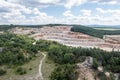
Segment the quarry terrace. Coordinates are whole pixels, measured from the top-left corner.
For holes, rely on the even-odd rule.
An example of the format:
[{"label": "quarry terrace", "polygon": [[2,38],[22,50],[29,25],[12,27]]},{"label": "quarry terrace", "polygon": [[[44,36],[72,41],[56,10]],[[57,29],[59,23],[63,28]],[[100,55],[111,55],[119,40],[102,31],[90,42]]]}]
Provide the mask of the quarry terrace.
[{"label": "quarry terrace", "polygon": [[106,51],[119,51],[120,49],[120,35],[104,35],[103,38],[104,39],[102,39],[95,37],[85,34],[77,32],[72,32],[71,29],[72,26],[55,26],[51,27],[49,26],[45,26],[41,28],[23,28],[17,27],[10,30],[12,32],[16,34],[29,35],[29,36],[34,38],[36,40],[42,39],[44,40],[48,40],[55,41],[64,45],[74,47],[92,48],[99,48]]}]

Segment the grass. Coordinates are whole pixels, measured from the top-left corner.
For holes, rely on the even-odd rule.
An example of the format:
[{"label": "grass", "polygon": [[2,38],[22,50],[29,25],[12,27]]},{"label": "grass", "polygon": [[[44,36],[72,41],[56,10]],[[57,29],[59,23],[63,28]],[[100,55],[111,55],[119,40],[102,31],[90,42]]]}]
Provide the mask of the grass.
[{"label": "grass", "polygon": [[[27,80],[28,77],[36,77],[34,76],[38,75],[39,64],[41,59],[43,58],[43,55],[39,53],[38,56],[29,62],[21,66],[19,66],[19,67],[25,68],[27,72],[27,73],[23,75],[19,75],[15,74],[15,70],[16,68],[13,69],[12,67],[12,69],[7,67],[8,66],[0,66],[0,68],[2,68],[7,69],[7,73],[5,75],[1,76],[0,75],[0,80],[19,80],[17,79],[23,80]],[[45,59],[43,62],[42,68],[42,72],[44,80],[50,80],[49,77],[50,76],[52,72],[56,67],[55,63],[47,58],[47,55]]]},{"label": "grass", "polygon": [[[44,59],[43,63],[42,70],[44,80],[50,80],[49,75],[50,77],[50,75],[57,66],[56,66],[54,62],[48,59],[46,55],[45,61]],[[46,52],[46,54],[47,54],[47,53]]]},{"label": "grass", "polygon": [[[41,58],[42,60],[43,55],[39,53],[38,52],[38,56],[29,62],[21,66],[22,67],[26,69],[27,73],[28,74],[23,75],[19,75],[15,74],[15,69],[17,68],[12,69],[14,68],[10,69],[12,68],[8,68],[5,66],[0,66],[1,69],[2,67],[6,69],[7,69],[7,73],[5,75],[1,76],[0,75],[0,80],[18,80],[18,78],[22,78],[33,77],[37,75],[38,73],[39,65]],[[28,80],[26,79],[21,79],[24,80]]]}]

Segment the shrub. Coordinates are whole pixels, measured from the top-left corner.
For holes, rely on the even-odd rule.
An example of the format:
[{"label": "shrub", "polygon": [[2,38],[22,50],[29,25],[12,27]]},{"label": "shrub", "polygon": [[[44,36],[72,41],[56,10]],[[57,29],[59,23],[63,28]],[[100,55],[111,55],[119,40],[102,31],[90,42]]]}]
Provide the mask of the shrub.
[{"label": "shrub", "polygon": [[26,74],[27,73],[25,68],[19,67],[18,67],[15,72],[20,75]]},{"label": "shrub", "polygon": [[0,76],[4,75],[5,73],[6,75],[6,70],[2,69],[0,69]]}]

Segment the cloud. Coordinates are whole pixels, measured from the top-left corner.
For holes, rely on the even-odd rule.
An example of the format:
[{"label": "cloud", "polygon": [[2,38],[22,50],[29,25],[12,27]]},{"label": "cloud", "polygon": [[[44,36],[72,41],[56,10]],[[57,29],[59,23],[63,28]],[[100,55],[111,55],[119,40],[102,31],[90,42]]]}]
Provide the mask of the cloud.
[{"label": "cloud", "polygon": [[96,12],[97,11],[104,14],[108,14],[120,16],[120,10],[118,9],[116,9],[112,10],[114,9],[109,9],[105,10],[101,8],[96,8]]},{"label": "cloud", "polygon": [[[116,4],[120,3],[120,1],[118,0],[6,0],[7,1],[6,2],[18,4],[23,5],[27,7],[33,7],[42,8],[47,7],[51,5],[59,5],[63,6],[67,9],[70,9],[74,6],[80,6],[82,4],[86,3],[90,3],[105,4]],[[4,0],[2,0],[2,1],[6,1]]]},{"label": "cloud", "polygon": [[73,17],[73,16],[70,10],[65,11],[63,14],[65,17]]},{"label": "cloud", "polygon": [[114,4],[112,5],[117,4],[120,2],[119,0],[91,0],[93,1],[89,0],[90,1],[95,3],[104,4]]},{"label": "cloud", "polygon": [[68,9],[69,9],[74,6],[78,6],[84,3],[85,2],[87,1],[85,0],[67,0],[67,2],[63,5]]},{"label": "cloud", "polygon": [[[94,2],[103,4],[104,3],[108,3],[108,4],[115,1],[115,2],[120,2],[117,0],[0,0],[0,24],[43,24],[54,23],[77,24],[119,24],[120,20],[120,10],[118,9],[108,9],[96,8],[94,12],[92,11],[94,10],[84,9],[79,10],[78,9],[79,13],[78,15],[73,15],[76,13],[71,11],[73,10],[71,8],[74,6],[78,6],[85,3],[90,2]],[[51,16],[46,13],[41,11],[41,8],[48,7],[51,5],[59,5],[65,7],[67,10],[61,14],[63,17],[62,19],[62,17],[58,19],[58,17]],[[118,3],[114,3],[116,4]]]},{"label": "cloud", "polygon": [[[93,24],[98,24],[102,25],[100,24],[107,25],[119,25],[120,20],[119,15],[120,17],[120,10],[116,10],[108,9],[107,10],[100,8],[96,8],[96,14],[91,11],[93,10],[88,10],[86,9],[80,10],[80,15],[78,15],[76,16],[71,13],[71,11],[67,11],[63,13],[66,18],[65,18],[63,22],[67,23],[68,24],[72,23],[75,24],[86,24],[84,25]],[[67,14],[69,15],[71,16],[67,16]],[[65,14],[66,12],[66,16]],[[97,14],[98,13],[100,14]],[[107,15],[109,16],[106,16]]]},{"label": "cloud", "polygon": [[32,8],[30,15],[29,13],[30,16],[25,15],[19,10],[12,10],[11,12],[7,13],[1,13],[0,16],[1,22],[0,23],[3,24],[7,24],[5,23],[10,24],[45,24],[55,22],[56,20],[53,16],[49,16],[45,13],[40,11],[36,8],[34,8],[33,10]]},{"label": "cloud", "polygon": [[41,8],[46,7],[50,5],[58,5],[60,1],[61,0],[7,0],[7,2],[19,4],[23,5],[27,7],[34,7]]},{"label": "cloud", "polygon": [[70,9],[74,6],[79,6],[85,3],[91,3],[104,4],[113,4],[111,5],[119,4],[120,2],[120,0],[64,0],[64,3],[63,4],[65,8]]},{"label": "cloud", "polygon": [[84,9],[79,11],[81,12],[83,16],[91,16],[91,12],[93,11],[89,10],[86,10]]},{"label": "cloud", "polygon": [[60,0],[38,0],[39,3],[48,4],[54,4],[59,3]]},{"label": "cloud", "polygon": [[[1,2],[0,0],[0,13],[1,11],[6,12],[11,12],[13,10],[18,10],[22,12],[27,14],[31,13],[31,11],[28,7],[27,9],[26,7],[19,4],[10,3],[6,1],[2,0]],[[3,11],[3,9],[4,9],[4,10]]]},{"label": "cloud", "polygon": [[0,13],[4,13],[9,12],[11,11],[8,9],[2,8],[0,5]]},{"label": "cloud", "polygon": [[55,22],[56,20],[53,16],[49,16],[45,13],[40,11],[38,8],[33,8],[35,7],[31,8],[27,7],[23,5],[19,4],[12,3],[4,0],[0,1],[0,13],[1,11],[0,16],[0,24],[43,24]]},{"label": "cloud", "polygon": [[96,12],[97,11],[101,13],[105,13],[105,11],[104,10],[100,8],[96,8]]}]

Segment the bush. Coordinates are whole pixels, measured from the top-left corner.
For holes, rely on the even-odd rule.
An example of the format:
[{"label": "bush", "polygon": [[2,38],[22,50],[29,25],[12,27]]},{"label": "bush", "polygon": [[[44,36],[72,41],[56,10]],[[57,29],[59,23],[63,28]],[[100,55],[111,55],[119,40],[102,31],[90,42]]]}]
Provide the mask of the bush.
[{"label": "bush", "polygon": [[75,69],[73,65],[69,64],[64,64],[66,65],[62,65],[56,68],[53,72],[50,77],[50,80],[76,80],[76,75],[75,77],[74,69]]},{"label": "bush", "polygon": [[96,59],[93,59],[93,68],[96,69],[97,69],[99,65]]},{"label": "bush", "polygon": [[102,72],[98,73],[98,78],[101,80],[107,80],[107,78],[104,73],[105,72]]},{"label": "bush", "polygon": [[20,75],[26,74],[27,73],[25,68],[19,67],[18,67],[15,72]]},{"label": "bush", "polygon": [[32,70],[32,68],[29,68],[29,70]]},{"label": "bush", "polygon": [[6,74],[6,70],[0,69],[0,76],[1,76],[5,74]]}]

